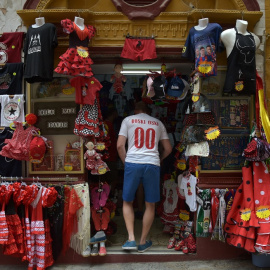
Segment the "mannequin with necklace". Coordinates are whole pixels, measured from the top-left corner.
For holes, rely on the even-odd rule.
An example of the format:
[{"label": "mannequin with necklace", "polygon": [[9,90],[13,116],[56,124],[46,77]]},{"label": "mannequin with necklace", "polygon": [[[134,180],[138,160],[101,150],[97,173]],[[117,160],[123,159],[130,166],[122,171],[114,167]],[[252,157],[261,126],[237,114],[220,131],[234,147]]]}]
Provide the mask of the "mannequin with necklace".
[{"label": "mannequin with necklace", "polygon": [[35,24],[32,25],[33,28],[37,28],[40,27],[45,24],[45,18],[43,17],[39,17],[35,19]]},{"label": "mannequin with necklace", "polygon": [[227,60],[227,71],[226,78],[223,90],[223,93],[241,94],[247,95],[254,94],[256,89],[256,63],[255,58],[256,50],[260,44],[260,40],[256,35],[252,33],[247,30],[248,22],[243,20],[237,20],[235,28],[227,29],[221,33],[221,40],[226,48]]},{"label": "mannequin with necklace", "polygon": [[237,19],[235,28],[228,29],[222,32],[221,35],[221,40],[226,48],[226,52],[227,56],[228,57],[232,51],[233,48],[235,43],[236,37],[236,29],[238,33],[244,36],[252,34],[253,37],[255,41],[256,47],[257,48],[258,48],[260,44],[260,40],[259,39],[254,33],[249,33],[251,32],[247,31],[248,23],[247,21]]}]

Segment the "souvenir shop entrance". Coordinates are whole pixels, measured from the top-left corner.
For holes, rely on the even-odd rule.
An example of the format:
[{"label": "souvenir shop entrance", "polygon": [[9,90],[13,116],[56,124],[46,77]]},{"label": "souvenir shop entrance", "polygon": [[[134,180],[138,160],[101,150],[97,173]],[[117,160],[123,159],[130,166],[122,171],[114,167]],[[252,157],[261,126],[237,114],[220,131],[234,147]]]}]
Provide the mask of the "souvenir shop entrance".
[{"label": "souvenir shop entrance", "polygon": [[[216,54],[214,47],[210,47],[212,59],[218,58],[218,68],[211,71],[218,72],[218,76],[197,80],[189,75],[197,64],[188,57],[182,58],[183,49],[191,28],[201,22],[217,23],[224,29],[233,28],[243,6],[232,0],[223,5],[219,2],[215,6],[203,0],[195,10],[183,1],[166,1],[167,6],[163,7],[158,0],[155,4],[155,12],[146,17],[140,10],[133,12],[125,8],[125,1],[119,1],[123,4],[120,8],[111,0],[101,1],[97,0],[90,3],[83,1],[27,1],[25,9],[17,12],[28,27],[39,17],[44,16],[47,22],[57,25],[58,46],[55,50],[54,66],[56,70],[53,88],[60,91],[58,100],[50,91],[52,87],[37,85],[27,85],[28,103],[28,112],[34,111],[43,114],[47,124],[41,127],[43,134],[54,142],[54,150],[60,153],[52,160],[48,158],[48,163],[51,167],[35,165],[29,167],[28,171],[30,176],[62,175],[65,170],[90,184],[91,207],[95,204],[95,191],[102,190],[106,199],[102,204],[103,209],[92,210],[92,236],[104,239],[97,231],[105,231],[107,254],[104,258],[94,255],[87,259],[75,254],[73,250],[68,250],[65,256],[59,256],[58,263],[90,262],[144,261],[236,258],[248,255],[244,250],[228,246],[223,239],[212,241],[208,232],[203,226],[209,228],[205,212],[197,217],[196,211],[190,211],[192,205],[185,200],[185,192],[195,195],[197,191],[186,184],[185,188],[179,188],[184,178],[189,177],[201,179],[197,186],[201,189],[233,189],[239,186],[242,175],[240,169],[242,160],[235,158],[244,150],[234,146],[243,145],[248,136],[234,136],[239,130],[245,135],[249,133],[253,106],[251,97],[224,97],[221,102],[222,88],[225,80],[227,61],[225,51]],[[133,114],[135,101],[143,100],[151,110],[151,115],[164,122],[173,146],[179,145],[172,158],[162,167],[161,186],[161,203],[157,205],[156,217],[150,233],[153,246],[145,255],[138,257],[137,253],[123,252],[121,248],[126,239],[126,231],[121,211],[121,197],[123,178],[123,167],[116,155],[115,142],[123,117]],[[111,139],[110,158],[99,164],[106,173],[92,174],[91,162],[85,164],[88,170],[84,170],[85,159],[90,160],[89,152],[84,156],[86,150],[100,152],[108,142],[95,140],[96,148],[84,141],[87,148],[76,138],[84,136],[82,126],[76,125],[76,136],[70,129],[70,121],[76,122],[76,114],[82,107],[74,106],[75,94],[66,78],[64,63],[70,55],[75,58],[70,38],[72,30],[73,20],[79,22],[81,18],[85,24],[95,26],[95,30],[89,27],[89,56],[86,48],[80,48],[78,53],[81,58],[91,57],[94,63],[87,71],[86,77],[93,74],[97,81],[91,80],[91,84],[101,83],[99,95],[99,112],[108,128],[114,131],[110,135]],[[183,129],[195,121],[199,126],[207,124],[213,128],[207,132],[210,137],[214,134],[217,143],[213,145],[216,155],[210,159],[187,161],[181,154],[181,145],[177,144],[183,136]],[[140,47],[143,41],[152,46],[155,39],[156,57],[150,49],[150,60],[140,58],[140,62],[126,51],[122,56],[123,47]],[[141,212],[144,208],[140,201],[140,192],[133,204],[136,211],[135,226],[135,235],[140,234]],[[263,14],[257,10],[251,11],[244,7],[245,17],[251,30]],[[222,140],[218,139],[217,119],[227,132]],[[156,89],[152,84],[159,75],[154,72],[162,72],[166,75],[166,81],[162,79]],[[55,119],[51,114],[51,103],[63,117]],[[190,82],[193,89],[200,85],[200,94],[191,97]],[[201,73],[208,73],[209,65],[201,63]],[[111,187],[110,195],[106,194],[106,182]],[[215,107],[216,117],[207,115]],[[229,111],[235,119],[225,118]],[[233,154],[224,156],[224,148]],[[86,85],[80,85],[82,92],[87,90]],[[186,142],[194,131],[185,135]],[[60,16],[66,22],[60,26]],[[55,134],[59,127],[63,128],[61,133]],[[241,114],[242,123],[236,119]],[[222,107],[226,107],[224,111],[217,111]],[[188,172],[192,166],[192,177]],[[237,111],[229,104],[235,104]],[[191,252],[189,256],[179,256]],[[68,75],[81,77],[74,73]],[[132,37],[137,37],[134,44]],[[196,197],[191,201],[196,204]],[[207,10],[201,9],[207,5]],[[148,81],[150,76],[153,82]]]}]

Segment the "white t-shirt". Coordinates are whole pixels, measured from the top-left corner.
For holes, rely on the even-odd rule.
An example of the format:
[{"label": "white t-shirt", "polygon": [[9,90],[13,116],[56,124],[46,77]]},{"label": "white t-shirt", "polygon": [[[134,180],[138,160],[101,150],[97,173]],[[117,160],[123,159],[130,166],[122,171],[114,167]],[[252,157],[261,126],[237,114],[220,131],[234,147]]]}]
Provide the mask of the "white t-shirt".
[{"label": "white t-shirt", "polygon": [[15,121],[22,122],[26,121],[25,120],[24,109],[24,95],[14,95],[12,99],[9,95],[0,95],[1,111],[1,126],[11,126],[9,125]]},{"label": "white t-shirt", "polygon": [[160,167],[160,161],[158,149],[158,145],[159,141],[164,139],[168,139],[168,135],[166,131],[165,127],[161,121],[144,113],[140,113],[132,116],[127,117],[123,120],[119,134],[128,138],[128,149],[125,161],[126,162],[144,164],[152,164]]},{"label": "white t-shirt", "polygon": [[189,207],[191,212],[195,212],[197,210],[196,195],[196,189],[197,179],[195,176],[191,175],[187,178],[188,177],[182,177],[182,182],[181,180],[180,188],[184,190],[186,201],[186,203]]}]

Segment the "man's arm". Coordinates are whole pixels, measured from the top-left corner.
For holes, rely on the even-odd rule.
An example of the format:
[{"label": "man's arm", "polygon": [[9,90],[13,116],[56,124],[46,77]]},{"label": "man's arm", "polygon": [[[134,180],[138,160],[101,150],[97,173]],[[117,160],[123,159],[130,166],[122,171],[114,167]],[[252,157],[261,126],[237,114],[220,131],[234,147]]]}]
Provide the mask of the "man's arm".
[{"label": "man's arm", "polygon": [[118,154],[120,158],[124,165],[125,161],[126,155],[126,150],[125,146],[127,138],[125,136],[121,135],[118,136],[117,144],[117,148]]},{"label": "man's arm", "polygon": [[160,157],[160,161],[161,161],[167,157],[172,151],[172,147],[169,139],[164,139],[160,141],[160,142],[162,146],[161,154]]}]

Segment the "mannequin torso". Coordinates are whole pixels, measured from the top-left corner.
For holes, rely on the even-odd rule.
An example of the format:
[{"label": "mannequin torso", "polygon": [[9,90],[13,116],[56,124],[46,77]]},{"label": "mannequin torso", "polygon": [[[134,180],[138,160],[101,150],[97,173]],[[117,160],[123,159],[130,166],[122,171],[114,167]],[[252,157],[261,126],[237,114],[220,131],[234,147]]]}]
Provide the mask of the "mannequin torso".
[{"label": "mannequin torso", "polygon": [[85,26],[84,25],[84,19],[79,17],[75,17],[74,22],[81,30],[83,30]]},{"label": "mannequin torso", "polygon": [[45,24],[45,18],[44,17],[40,17],[35,19],[35,24],[31,26],[34,28],[37,28]]},{"label": "mannequin torso", "polygon": [[204,19],[199,19],[198,21],[198,25],[196,26],[193,27],[198,31],[205,29],[208,25],[209,21],[209,19],[207,18],[202,18]]},{"label": "mannequin torso", "polygon": [[[236,37],[236,32],[234,28],[233,28],[225,30],[221,34],[221,40],[225,46],[226,47],[226,51],[227,57],[229,56],[233,49],[235,43]],[[236,28],[239,34],[246,35],[250,35],[250,32],[247,31],[248,22],[243,20],[237,20],[236,23]],[[255,34],[251,33],[254,38],[256,46],[256,48],[258,48],[260,44],[260,40],[259,39]]]}]

